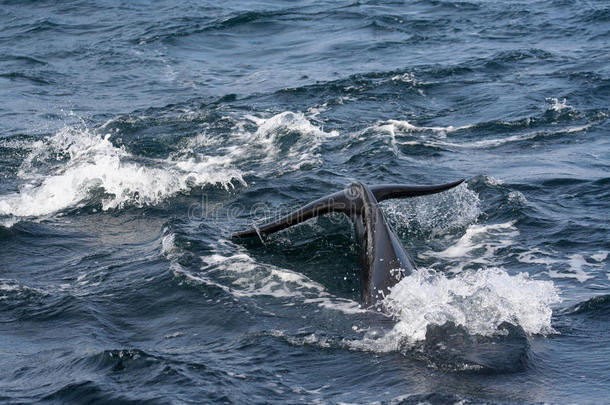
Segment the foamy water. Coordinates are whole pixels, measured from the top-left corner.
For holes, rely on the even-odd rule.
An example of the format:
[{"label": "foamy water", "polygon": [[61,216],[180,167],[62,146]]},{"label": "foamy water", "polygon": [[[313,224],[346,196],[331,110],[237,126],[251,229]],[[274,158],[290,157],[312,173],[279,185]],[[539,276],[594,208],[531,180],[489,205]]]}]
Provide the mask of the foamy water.
[{"label": "foamy water", "polygon": [[155,205],[179,192],[208,184],[215,184],[227,188],[235,180],[243,182],[240,170],[228,167],[225,161],[214,159],[195,161],[150,160],[142,161],[137,159],[123,147],[114,146],[109,135],[103,136],[88,130],[66,128],[54,136],[38,142],[20,169],[19,177],[26,181],[20,185],[20,192],[1,196],[0,201],[0,214],[16,217],[38,217],[83,205],[97,193],[101,194],[101,208],[105,210],[120,208],[126,205],[142,206]]},{"label": "foamy water", "polygon": [[[93,130],[68,127],[61,130],[55,135],[33,143],[30,152],[19,169],[19,178],[23,181],[19,187],[19,192],[0,196],[0,214],[9,217],[3,219],[4,226],[11,226],[21,217],[38,217],[51,215],[66,209],[80,207],[90,203],[90,199],[100,198],[101,210],[119,209],[125,206],[137,206],[156,205],[181,192],[187,192],[193,188],[208,185],[232,188],[235,182],[245,185],[243,161],[260,159],[262,174],[279,169],[275,162],[280,161],[279,168],[283,171],[297,170],[304,165],[315,165],[321,163],[317,149],[326,137],[337,136],[336,132],[326,133],[313,125],[300,113],[284,112],[267,119],[247,115],[246,119],[259,126],[254,133],[244,130],[244,121],[237,121],[234,144],[212,151],[206,151],[207,147],[215,146],[221,141],[211,136],[199,135],[185,142],[181,151],[172,153],[167,159],[138,159],[123,146],[114,146],[113,135]],[[283,139],[291,134],[296,134],[296,141],[283,146]]]},{"label": "foamy water", "polygon": [[425,338],[426,327],[431,324],[442,325],[449,321],[464,327],[472,334],[491,335],[497,332],[497,327],[503,322],[509,322],[522,327],[529,334],[548,334],[554,331],[551,324],[552,306],[560,302],[558,292],[551,281],[532,280],[526,272],[511,276],[504,270],[497,268],[487,268],[474,271],[467,271],[451,278],[432,270],[420,269],[404,279],[395,286],[384,302],[384,309],[392,314],[399,322],[389,336],[404,335],[414,340],[420,340]]}]

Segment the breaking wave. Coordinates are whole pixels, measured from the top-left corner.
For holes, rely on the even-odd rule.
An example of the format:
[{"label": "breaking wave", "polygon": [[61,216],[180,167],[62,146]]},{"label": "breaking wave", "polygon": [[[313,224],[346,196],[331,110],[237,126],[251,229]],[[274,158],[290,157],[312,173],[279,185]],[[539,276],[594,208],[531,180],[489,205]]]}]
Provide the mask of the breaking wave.
[{"label": "breaking wave", "polygon": [[213,159],[196,162],[152,159],[145,162],[136,158],[123,147],[114,146],[109,135],[102,136],[92,131],[72,128],[65,128],[53,136],[37,142],[21,166],[18,175],[24,182],[16,193],[5,195],[0,198],[0,215],[16,217],[35,217],[48,215],[70,208],[86,205],[88,201],[100,195],[101,209],[106,210],[132,205],[137,206],[154,205],[171,196],[198,186],[213,184],[230,187],[233,180],[243,182],[241,172],[228,166],[227,162]]},{"label": "breaking wave", "polygon": [[[219,146],[222,140],[206,133],[187,139],[180,150],[172,153],[166,159],[138,157],[129,152],[125,146],[115,146],[112,135],[103,133],[106,123],[96,130],[65,127],[54,135],[28,145],[29,152],[19,168],[18,177],[22,182],[17,192],[0,196],[0,214],[3,226],[10,226],[22,217],[41,217],[57,213],[67,209],[100,204],[102,210],[118,209],[128,206],[140,207],[157,204],[179,193],[188,192],[195,187],[210,185],[231,188],[237,183],[245,184],[244,175],[250,171],[239,168],[258,159],[261,174],[281,174],[319,164],[321,160],[318,149],[325,137],[335,136],[336,132],[327,133],[314,126],[300,113],[284,112],[265,119],[247,115],[244,120],[237,121],[229,145]],[[251,131],[246,128],[254,122],[256,130]]]},{"label": "breaking wave", "polygon": [[[324,140],[338,135],[337,131],[325,132],[310,122],[303,114],[286,111],[265,119],[246,114],[245,118],[258,126],[254,133],[242,129],[236,134],[244,147],[235,151],[238,158],[259,159],[262,164],[267,167],[269,171],[279,174],[303,169],[320,164],[322,160],[319,149]],[[237,126],[243,128],[243,122]]]}]

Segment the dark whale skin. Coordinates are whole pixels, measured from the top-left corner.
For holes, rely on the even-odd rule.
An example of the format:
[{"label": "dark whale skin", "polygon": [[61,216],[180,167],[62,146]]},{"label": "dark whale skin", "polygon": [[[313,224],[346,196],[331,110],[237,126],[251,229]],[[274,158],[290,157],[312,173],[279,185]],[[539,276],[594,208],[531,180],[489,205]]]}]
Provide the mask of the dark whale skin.
[{"label": "dark whale skin", "polygon": [[400,279],[412,273],[416,267],[412,258],[405,250],[386,220],[378,202],[388,199],[413,197],[437,193],[456,187],[465,180],[458,181],[438,186],[412,186],[391,184],[369,187],[359,182],[352,183],[347,189],[317,200],[276,221],[233,234],[231,238],[261,237],[284,229],[316,216],[332,212],[342,212],[350,217],[353,223],[357,240],[360,246],[360,254],[361,302],[366,307],[373,306],[385,296]]}]

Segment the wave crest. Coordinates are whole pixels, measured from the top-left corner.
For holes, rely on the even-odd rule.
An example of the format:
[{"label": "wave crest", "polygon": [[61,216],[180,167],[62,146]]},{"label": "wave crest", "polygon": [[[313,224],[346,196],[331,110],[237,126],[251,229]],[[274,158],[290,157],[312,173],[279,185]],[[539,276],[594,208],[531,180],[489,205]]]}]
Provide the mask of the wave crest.
[{"label": "wave crest", "polygon": [[167,198],[195,187],[211,184],[230,187],[234,179],[245,184],[240,171],[231,167],[225,159],[182,160],[166,159],[138,159],[123,148],[114,146],[109,135],[102,136],[88,129],[64,128],[55,135],[35,143],[32,150],[21,165],[18,176],[25,181],[16,193],[5,195],[0,198],[0,215],[12,217],[35,217],[48,215],[67,209],[85,205],[91,200],[97,201],[103,210],[121,208],[127,205],[140,206],[155,205]]}]

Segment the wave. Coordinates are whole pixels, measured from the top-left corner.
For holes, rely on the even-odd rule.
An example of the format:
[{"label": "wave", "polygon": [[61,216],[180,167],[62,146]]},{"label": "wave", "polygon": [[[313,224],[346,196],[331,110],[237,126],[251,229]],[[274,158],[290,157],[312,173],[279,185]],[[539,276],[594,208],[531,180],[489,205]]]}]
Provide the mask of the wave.
[{"label": "wave", "polygon": [[[473,224],[468,227],[463,235],[456,243],[442,251],[438,252],[427,251],[426,253],[437,258],[450,259],[460,259],[463,263],[467,258],[468,263],[490,264],[492,259],[496,256],[496,252],[501,249],[510,246],[514,237],[519,235],[519,231],[514,227],[515,221],[493,224]],[[475,257],[474,251],[480,251],[483,253]]]},{"label": "wave", "polygon": [[[170,149],[169,159],[178,161],[214,159],[226,159],[230,164],[247,172],[254,165],[258,169],[250,171],[260,175],[279,175],[321,163],[320,146],[328,139],[339,135],[336,131],[325,131],[312,123],[318,110],[314,108],[306,115],[300,112],[285,111],[275,114],[255,113],[243,114],[232,111],[222,111],[223,115],[214,110],[172,105],[159,110],[153,109],[147,110],[140,116],[130,115],[111,119],[99,127],[98,132],[117,132],[119,137],[122,131],[128,131],[129,135],[152,128],[160,127],[162,131],[175,130],[176,125],[188,132],[183,136],[176,135],[166,136],[160,148],[149,148],[141,151],[137,143],[128,143],[131,149],[137,150],[139,154],[149,153],[150,149],[159,154],[159,150]],[[123,137],[124,142],[129,140]]]},{"label": "wave", "polygon": [[[123,146],[115,146],[110,135],[102,135],[100,131],[67,127],[52,136],[29,145],[30,151],[19,168],[19,178],[26,181],[20,185],[19,192],[0,196],[0,215],[11,217],[2,221],[5,226],[10,226],[17,218],[46,216],[68,209],[100,202],[102,210],[119,209],[128,206],[156,205],[174,195],[207,185],[215,185],[227,188],[232,187],[234,181],[245,185],[244,174],[238,167],[247,161],[256,161],[269,171],[289,172],[320,163],[321,158],[317,150],[325,137],[337,135],[325,132],[313,125],[300,113],[284,112],[265,119],[248,115],[245,121],[237,121],[232,144],[221,146],[211,153],[206,147],[214,143],[214,137],[206,134],[199,135],[185,142],[181,150],[172,154],[166,159],[143,158],[132,154]],[[244,128],[252,122],[258,127],[253,132]],[[99,129],[105,131],[107,122]]]},{"label": "wave", "polygon": [[264,164],[282,168],[282,173],[293,171],[320,164],[322,159],[318,149],[325,140],[338,135],[336,131],[326,132],[314,125],[301,113],[295,113],[287,111],[265,119],[246,114],[245,118],[255,123],[258,127],[255,133],[244,132],[240,134],[246,146],[240,152],[246,152],[249,159],[253,159],[253,151],[259,150],[263,153],[261,161]]},{"label": "wave", "polygon": [[606,294],[591,298],[583,302],[578,303],[567,309],[564,313],[568,315],[579,315],[583,314],[589,316],[599,318],[610,318],[610,295]]},{"label": "wave", "polygon": [[430,131],[436,133],[437,135],[444,136],[450,133],[471,128],[475,125],[471,124],[456,127],[454,126],[420,126],[414,125],[407,121],[401,120],[390,120],[375,127],[375,129],[388,132],[393,135],[397,132],[419,132]]},{"label": "wave", "polygon": [[[20,218],[36,218],[48,216],[69,209],[98,204],[102,210],[120,209],[127,206],[141,207],[157,205],[179,193],[187,193],[194,188],[212,185],[229,189],[238,184],[246,185],[245,175],[278,176],[298,170],[307,170],[323,163],[319,149],[326,139],[339,135],[336,131],[326,132],[311,123],[304,114],[287,111],[265,118],[249,115],[240,118],[222,117],[234,126],[221,133],[204,131],[197,135],[183,139],[167,158],[142,156],[131,153],[125,145],[117,146],[114,142],[121,144],[120,130],[113,128],[112,120],[95,129],[64,127],[54,135],[35,142],[3,140],[2,146],[29,150],[18,171],[19,191],[0,196],[0,215],[3,226],[10,226]],[[193,120],[193,115],[186,114],[184,119]]]},{"label": "wave", "polygon": [[[540,130],[513,135],[500,138],[458,142],[446,140],[448,135],[458,131],[483,129],[492,125],[514,127],[515,125],[527,127],[531,125],[531,121],[527,122],[508,123],[501,121],[489,123],[470,124],[459,126],[418,126],[403,120],[391,120],[374,125],[364,130],[363,132],[370,131],[377,133],[386,134],[390,137],[395,153],[399,153],[398,146],[419,146],[430,147],[445,150],[470,148],[477,149],[488,149],[495,148],[509,144],[555,137],[563,135],[586,131],[597,124],[591,123],[547,130]],[[557,107],[553,105],[550,109],[564,109],[569,107],[561,105]],[[511,132],[520,128],[510,128]],[[426,136],[426,133],[431,133],[431,136]]]},{"label": "wave", "polygon": [[178,20],[169,22],[163,26],[159,23],[155,25],[148,26],[145,32],[134,41],[140,45],[152,43],[158,41],[170,41],[177,38],[188,37],[192,35],[207,33],[215,33],[238,28],[244,26],[256,26],[256,24],[262,24],[273,25],[284,19],[290,19],[291,10],[284,10],[270,11],[252,11],[234,12],[230,15],[219,16],[215,18],[193,16],[183,17]]},{"label": "wave", "polygon": [[44,321],[62,319],[73,316],[81,321],[86,320],[90,315],[87,311],[83,311],[81,304],[75,295],[65,291],[64,285],[58,288],[50,287],[43,288],[31,287],[13,280],[0,280],[0,311],[5,322],[7,318],[12,322],[23,321]]},{"label": "wave", "polygon": [[48,65],[48,63],[42,60],[35,58],[31,56],[24,55],[10,54],[0,54],[0,61],[5,62],[14,62],[28,66],[44,65]]},{"label": "wave", "polygon": [[0,78],[3,78],[11,80],[22,80],[29,81],[35,84],[42,85],[49,85],[53,83],[44,79],[40,77],[26,74],[22,72],[11,72],[9,73],[1,73]]},{"label": "wave", "polygon": [[105,389],[104,384],[97,383],[89,380],[80,380],[77,382],[68,383],[55,391],[43,397],[42,400],[51,402],[68,403],[84,402],[88,403],[105,402],[109,402],[121,404],[139,404],[143,403],[160,404],[164,402],[160,396],[156,398],[142,393],[140,398],[132,399],[127,394],[118,394],[115,390]]},{"label": "wave", "polygon": [[451,278],[429,269],[417,270],[394,287],[379,308],[391,318],[369,310],[346,314],[348,322],[352,322],[351,328],[344,330],[337,324],[334,329],[310,331],[302,327],[296,332],[277,330],[262,333],[281,339],[294,346],[312,346],[325,349],[345,349],[380,353],[395,352],[426,362],[431,367],[460,372],[511,372],[522,370],[528,357],[529,335],[547,335],[556,333],[551,323],[553,306],[561,301],[553,282],[532,280],[526,273],[511,275],[499,268],[487,268],[467,272]]},{"label": "wave", "polygon": [[242,298],[260,296],[267,296],[282,300],[300,299],[304,304],[309,304],[322,308],[336,310],[348,314],[359,313],[363,311],[355,301],[333,296],[322,285],[297,272],[271,265],[257,263],[246,252],[231,255],[213,254],[201,257],[204,264],[200,272],[191,272],[174,261],[172,267],[173,274],[192,283],[207,285],[221,290],[237,298]]},{"label": "wave", "polygon": [[48,293],[41,289],[26,286],[14,280],[0,279],[0,301],[4,310],[13,308],[15,309],[22,308],[31,302],[38,301],[46,297]]},{"label": "wave", "polygon": [[176,161],[170,159],[141,162],[123,148],[114,146],[109,135],[102,136],[86,129],[64,128],[55,135],[37,143],[21,165],[18,176],[26,181],[17,193],[0,196],[0,215],[15,217],[38,217],[53,214],[69,208],[85,206],[89,200],[99,198],[102,210],[121,208],[127,205],[139,206],[154,205],[171,196],[194,187],[212,184],[230,187],[233,180],[244,183],[241,173],[229,166],[227,161],[212,159]]},{"label": "wave", "polygon": [[[160,251],[171,263],[169,267],[180,284],[208,287],[234,299],[247,300],[253,297],[271,297],[265,303],[265,314],[271,316],[295,316],[313,305],[312,317],[326,318],[331,310],[342,313],[342,321],[323,331],[304,331],[274,330],[268,333],[293,345],[379,352],[399,352],[418,359],[420,350],[424,352],[423,360],[435,366],[455,371],[513,371],[522,368],[528,349],[527,335],[546,335],[555,333],[551,321],[553,306],[561,301],[553,281],[537,281],[524,273],[513,275],[501,268],[492,266],[493,258],[485,254],[479,264],[489,265],[475,270],[460,270],[459,274],[450,276],[437,270],[424,268],[416,271],[396,285],[382,303],[382,309],[390,318],[360,306],[357,302],[330,294],[325,286],[300,273],[257,260],[244,250],[227,241],[220,241],[213,251],[199,258],[203,264],[196,271],[181,263],[182,250],[175,234],[167,233]],[[485,225],[468,223],[464,237],[456,242],[454,249],[449,248],[436,255],[462,262],[472,262],[475,251],[493,252],[505,245],[505,241],[518,233],[513,222]],[[458,356],[454,352],[459,342],[467,349]],[[381,328],[374,326],[381,315],[385,320]],[[466,188],[456,193],[477,196]],[[472,199],[467,199],[467,211],[472,209]]]},{"label": "wave", "polygon": [[[305,337],[302,343],[321,345],[345,346],[352,349],[380,352],[401,351],[429,338],[430,328],[451,323],[468,334],[491,337],[501,335],[505,323],[514,325],[530,335],[537,334],[545,335],[555,333],[551,324],[552,306],[560,302],[558,291],[552,281],[535,280],[525,273],[511,275],[501,268],[487,267],[462,272],[452,277],[432,269],[422,268],[400,281],[383,300],[380,308],[394,320],[387,331],[353,330],[363,336],[359,338],[330,339],[313,336]],[[258,262],[244,252],[230,255],[215,253],[200,257],[204,264],[200,271],[194,272],[183,267],[178,262],[172,236],[168,235],[161,251],[172,261],[171,269],[175,277],[188,284],[203,285],[221,290],[238,299],[260,296],[274,297],[281,307],[312,305],[324,310],[340,311],[348,317],[374,314],[354,301],[338,297],[328,293],[324,286],[299,273],[268,264]],[[274,303],[268,311],[273,312],[276,307]]]}]

